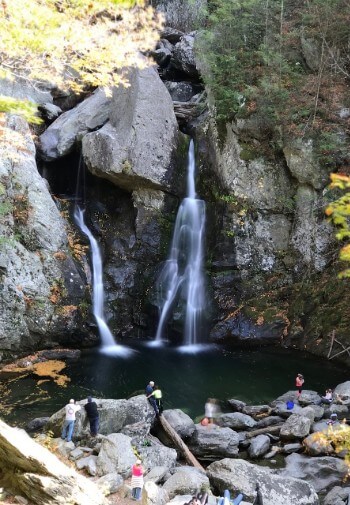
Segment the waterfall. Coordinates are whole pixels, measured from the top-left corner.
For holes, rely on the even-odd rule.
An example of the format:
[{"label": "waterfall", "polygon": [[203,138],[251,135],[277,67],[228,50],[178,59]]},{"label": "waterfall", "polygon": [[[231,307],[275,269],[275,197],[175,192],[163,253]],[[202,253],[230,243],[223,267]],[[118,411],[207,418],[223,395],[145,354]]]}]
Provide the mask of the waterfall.
[{"label": "waterfall", "polygon": [[[104,313],[104,295],[103,274],[101,253],[97,242],[90,230],[85,223],[84,216],[85,211],[76,204],[74,208],[74,219],[77,225],[84,234],[88,237],[90,244],[92,267],[92,290],[93,294],[92,298],[93,312],[97,325],[101,339],[102,345],[101,352],[112,355],[127,356],[133,351],[123,346],[117,344],[105,320]],[[76,200],[80,199],[85,200],[85,173],[83,166],[82,158],[80,158],[77,177]],[[82,198],[79,196],[82,192]]]},{"label": "waterfall", "polygon": [[203,319],[205,304],[205,282],[203,270],[203,242],[205,226],[205,202],[196,197],[195,186],[195,166],[194,143],[191,139],[188,156],[187,187],[187,195],[182,201],[178,210],[169,256],[164,265],[157,280],[157,290],[159,298],[160,317],[155,339],[152,345],[161,345],[163,341],[163,336],[167,322],[173,309],[178,305],[184,305],[185,320],[184,325],[184,347],[193,348],[198,343],[200,336],[200,330]]}]

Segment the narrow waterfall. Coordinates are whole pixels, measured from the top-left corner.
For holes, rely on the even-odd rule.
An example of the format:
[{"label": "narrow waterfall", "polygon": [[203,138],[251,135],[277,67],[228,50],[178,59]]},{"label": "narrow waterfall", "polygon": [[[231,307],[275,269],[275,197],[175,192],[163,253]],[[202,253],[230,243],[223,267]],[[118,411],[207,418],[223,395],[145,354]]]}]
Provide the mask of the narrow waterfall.
[{"label": "narrow waterfall", "polygon": [[196,198],[195,185],[195,166],[194,143],[191,139],[188,156],[187,195],[182,201],[178,210],[169,256],[164,265],[157,280],[157,290],[159,298],[160,317],[155,339],[152,345],[161,345],[166,325],[171,313],[176,306],[184,307],[184,346],[192,347],[199,343],[200,335],[200,330],[203,320],[206,296],[205,291],[205,282],[203,270],[203,242],[205,226],[205,201]]},{"label": "narrow waterfall", "polygon": [[[92,287],[93,295],[92,300],[93,304],[93,314],[95,318],[101,339],[102,347],[101,352],[113,355],[126,356],[130,354],[131,350],[123,346],[117,344],[105,320],[104,313],[104,295],[103,274],[101,253],[97,242],[90,230],[85,224],[84,215],[85,211],[76,204],[74,208],[74,219],[77,225],[80,229],[89,239],[90,245],[92,264]],[[76,194],[76,198],[79,199],[80,187],[80,179],[82,176],[81,172],[82,161],[80,160],[78,172],[78,176]],[[81,190],[85,191],[84,186]]]}]

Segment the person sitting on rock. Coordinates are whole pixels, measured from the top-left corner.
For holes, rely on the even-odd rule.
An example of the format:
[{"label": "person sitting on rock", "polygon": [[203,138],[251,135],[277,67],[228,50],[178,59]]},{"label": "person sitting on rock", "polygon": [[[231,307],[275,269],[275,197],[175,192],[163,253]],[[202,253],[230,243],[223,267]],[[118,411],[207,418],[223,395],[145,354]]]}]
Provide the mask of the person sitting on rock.
[{"label": "person sitting on rock", "polygon": [[325,396],[322,396],[320,401],[319,404],[320,405],[324,404],[328,405],[332,403],[333,399],[333,394],[332,389],[327,389],[325,393]]}]

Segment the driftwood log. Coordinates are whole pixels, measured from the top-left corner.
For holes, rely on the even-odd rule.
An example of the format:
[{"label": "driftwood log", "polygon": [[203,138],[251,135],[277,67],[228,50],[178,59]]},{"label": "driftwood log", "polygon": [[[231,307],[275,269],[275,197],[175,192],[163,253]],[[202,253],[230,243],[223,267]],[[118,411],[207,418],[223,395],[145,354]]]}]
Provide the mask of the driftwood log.
[{"label": "driftwood log", "polygon": [[159,422],[167,436],[168,436],[175,446],[180,452],[188,464],[200,470],[205,470],[202,466],[191,452],[187,446],[165,418],[162,415],[158,417]]},{"label": "driftwood log", "polygon": [[266,433],[279,433],[283,424],[282,422],[281,424],[263,428],[258,429],[251,431],[250,431],[246,434],[246,438],[252,438],[258,435]]}]

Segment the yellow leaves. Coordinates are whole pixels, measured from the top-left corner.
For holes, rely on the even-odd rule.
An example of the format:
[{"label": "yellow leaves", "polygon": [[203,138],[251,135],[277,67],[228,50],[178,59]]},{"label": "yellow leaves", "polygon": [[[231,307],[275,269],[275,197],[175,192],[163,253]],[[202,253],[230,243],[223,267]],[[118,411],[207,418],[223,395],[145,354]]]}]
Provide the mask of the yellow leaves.
[{"label": "yellow leaves", "polygon": [[[343,195],[333,202],[326,208],[325,213],[337,228],[336,238],[339,240],[350,239],[350,190],[350,177],[342,174],[331,174],[331,183],[330,187],[339,189],[346,192]],[[350,261],[350,244],[343,246],[340,252],[340,259],[343,261]],[[346,269],[338,275],[341,278],[350,277],[350,269]]]},{"label": "yellow leaves", "polygon": [[70,378],[65,375],[59,373],[67,366],[63,361],[55,360],[49,360],[43,362],[35,363],[32,370],[34,374],[40,377],[48,377],[52,378],[57,385],[64,387],[66,387],[68,382],[70,381]]},{"label": "yellow leaves", "polygon": [[[21,76],[34,85],[44,80],[52,82],[63,89],[73,88],[77,91],[81,91],[85,85],[94,86],[111,86],[127,81],[120,70],[132,66],[146,65],[138,53],[153,48],[163,21],[151,7],[146,7],[143,0],[93,0],[89,2],[82,0],[12,0],[6,3],[6,10],[0,10],[0,30],[2,35],[0,42],[0,74],[8,76]],[[17,113],[25,114],[27,105],[17,109]],[[0,101],[0,110],[8,111],[4,105]],[[29,118],[34,119],[29,110]]]}]

